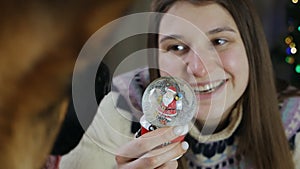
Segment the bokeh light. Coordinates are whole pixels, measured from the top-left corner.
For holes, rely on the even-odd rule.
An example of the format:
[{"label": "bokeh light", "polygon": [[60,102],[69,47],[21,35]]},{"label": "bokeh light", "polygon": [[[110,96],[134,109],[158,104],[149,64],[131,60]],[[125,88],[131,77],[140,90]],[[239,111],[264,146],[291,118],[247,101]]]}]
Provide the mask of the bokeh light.
[{"label": "bokeh light", "polygon": [[295,71],[298,73],[300,73],[300,64],[298,64],[297,66],[296,64]]},{"label": "bokeh light", "polygon": [[287,55],[291,55],[292,53],[291,52],[291,48],[289,47],[286,49],[286,53]]},{"label": "bokeh light", "polygon": [[285,42],[288,46],[293,40],[293,37],[291,36],[289,36],[285,38]]},{"label": "bokeh light", "polygon": [[288,31],[290,32],[294,32],[295,27],[291,25],[288,27]]},{"label": "bokeh light", "polygon": [[295,4],[298,3],[298,0],[293,0],[291,1]]},{"label": "bokeh light", "polygon": [[295,48],[296,46],[297,45],[293,42],[289,44],[290,49],[291,48]]},{"label": "bokeh light", "polygon": [[295,58],[292,56],[287,56],[285,59],[285,61],[289,64],[294,64],[295,62]]},{"label": "bokeh light", "polygon": [[291,47],[291,54],[296,54],[297,52],[297,48],[293,47],[292,49]]}]

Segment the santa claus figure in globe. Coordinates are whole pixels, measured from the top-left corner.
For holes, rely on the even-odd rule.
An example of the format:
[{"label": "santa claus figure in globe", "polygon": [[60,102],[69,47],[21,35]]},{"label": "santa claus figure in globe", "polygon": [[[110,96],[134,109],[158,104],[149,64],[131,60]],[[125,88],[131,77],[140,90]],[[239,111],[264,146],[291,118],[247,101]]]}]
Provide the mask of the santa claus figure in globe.
[{"label": "santa claus figure in globe", "polygon": [[176,116],[178,110],[182,110],[182,94],[176,91],[176,89],[174,86],[170,86],[165,88],[166,93],[162,95],[161,103],[157,110],[158,112],[157,116],[160,121],[161,124],[166,125],[167,123],[172,121],[172,118]]},{"label": "santa claus figure in globe", "polygon": [[142,97],[142,105],[143,115],[140,119],[141,129],[136,133],[135,137],[139,137],[144,134],[152,131],[158,128],[166,127],[171,126],[184,126],[184,130],[182,135],[169,142],[163,145],[167,145],[174,142],[180,142],[184,140],[185,135],[189,129],[188,125],[192,120],[195,114],[198,110],[197,99],[193,89],[187,82],[179,78],[173,77],[169,77],[165,76],[157,79],[150,83],[145,90]]},{"label": "santa claus figure in globe", "polygon": [[[156,100],[160,103],[160,105],[157,109],[157,118],[161,124],[167,126],[167,123],[171,122],[177,115],[178,114],[177,110],[182,110],[182,101],[183,95],[179,92],[177,92],[176,88],[173,86],[170,86],[166,87],[163,95]],[[138,137],[148,132],[155,130],[157,127],[153,125],[146,120],[144,116],[140,119],[141,129],[136,135],[136,137]],[[182,141],[184,138],[184,136],[179,136],[179,137],[173,140],[172,142]],[[188,126],[187,128],[184,130],[188,130]]]}]

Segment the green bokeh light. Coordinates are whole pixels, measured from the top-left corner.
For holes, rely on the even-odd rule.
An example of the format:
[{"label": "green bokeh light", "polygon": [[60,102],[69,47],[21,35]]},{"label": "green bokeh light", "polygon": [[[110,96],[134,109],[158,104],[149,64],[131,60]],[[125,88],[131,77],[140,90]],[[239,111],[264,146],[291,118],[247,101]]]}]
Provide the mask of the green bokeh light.
[{"label": "green bokeh light", "polygon": [[300,64],[296,65],[295,71],[298,73],[300,73]]},{"label": "green bokeh light", "polygon": [[287,56],[285,59],[285,61],[289,64],[294,64],[295,60],[294,57],[291,56]]}]

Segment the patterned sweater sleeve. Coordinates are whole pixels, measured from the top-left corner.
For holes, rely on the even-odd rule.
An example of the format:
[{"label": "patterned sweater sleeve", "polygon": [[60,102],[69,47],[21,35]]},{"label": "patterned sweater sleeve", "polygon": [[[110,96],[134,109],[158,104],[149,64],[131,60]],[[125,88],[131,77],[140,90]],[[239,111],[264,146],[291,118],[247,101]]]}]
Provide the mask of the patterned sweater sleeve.
[{"label": "patterned sweater sleeve", "polygon": [[291,97],[284,100],[281,107],[282,118],[285,129],[286,134],[289,141],[290,147],[292,151],[296,168],[300,168],[300,160],[299,162],[300,156],[300,98],[299,96],[297,97]]}]

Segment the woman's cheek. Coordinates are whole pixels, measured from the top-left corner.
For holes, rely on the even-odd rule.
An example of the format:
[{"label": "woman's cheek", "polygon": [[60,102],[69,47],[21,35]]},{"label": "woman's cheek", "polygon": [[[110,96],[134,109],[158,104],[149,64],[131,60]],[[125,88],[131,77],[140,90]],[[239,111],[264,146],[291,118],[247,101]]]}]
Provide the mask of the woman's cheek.
[{"label": "woman's cheek", "polygon": [[248,73],[249,69],[248,61],[246,53],[242,50],[236,50],[228,52],[223,52],[220,56],[223,66],[226,72],[228,72],[232,74],[241,73],[245,75],[246,75],[245,73],[249,74]]},{"label": "woman's cheek", "polygon": [[161,76],[169,76],[171,75],[176,76],[180,76],[182,73],[183,68],[184,70],[185,65],[182,59],[178,57],[170,55],[171,54],[160,54],[159,61],[159,67]]}]

